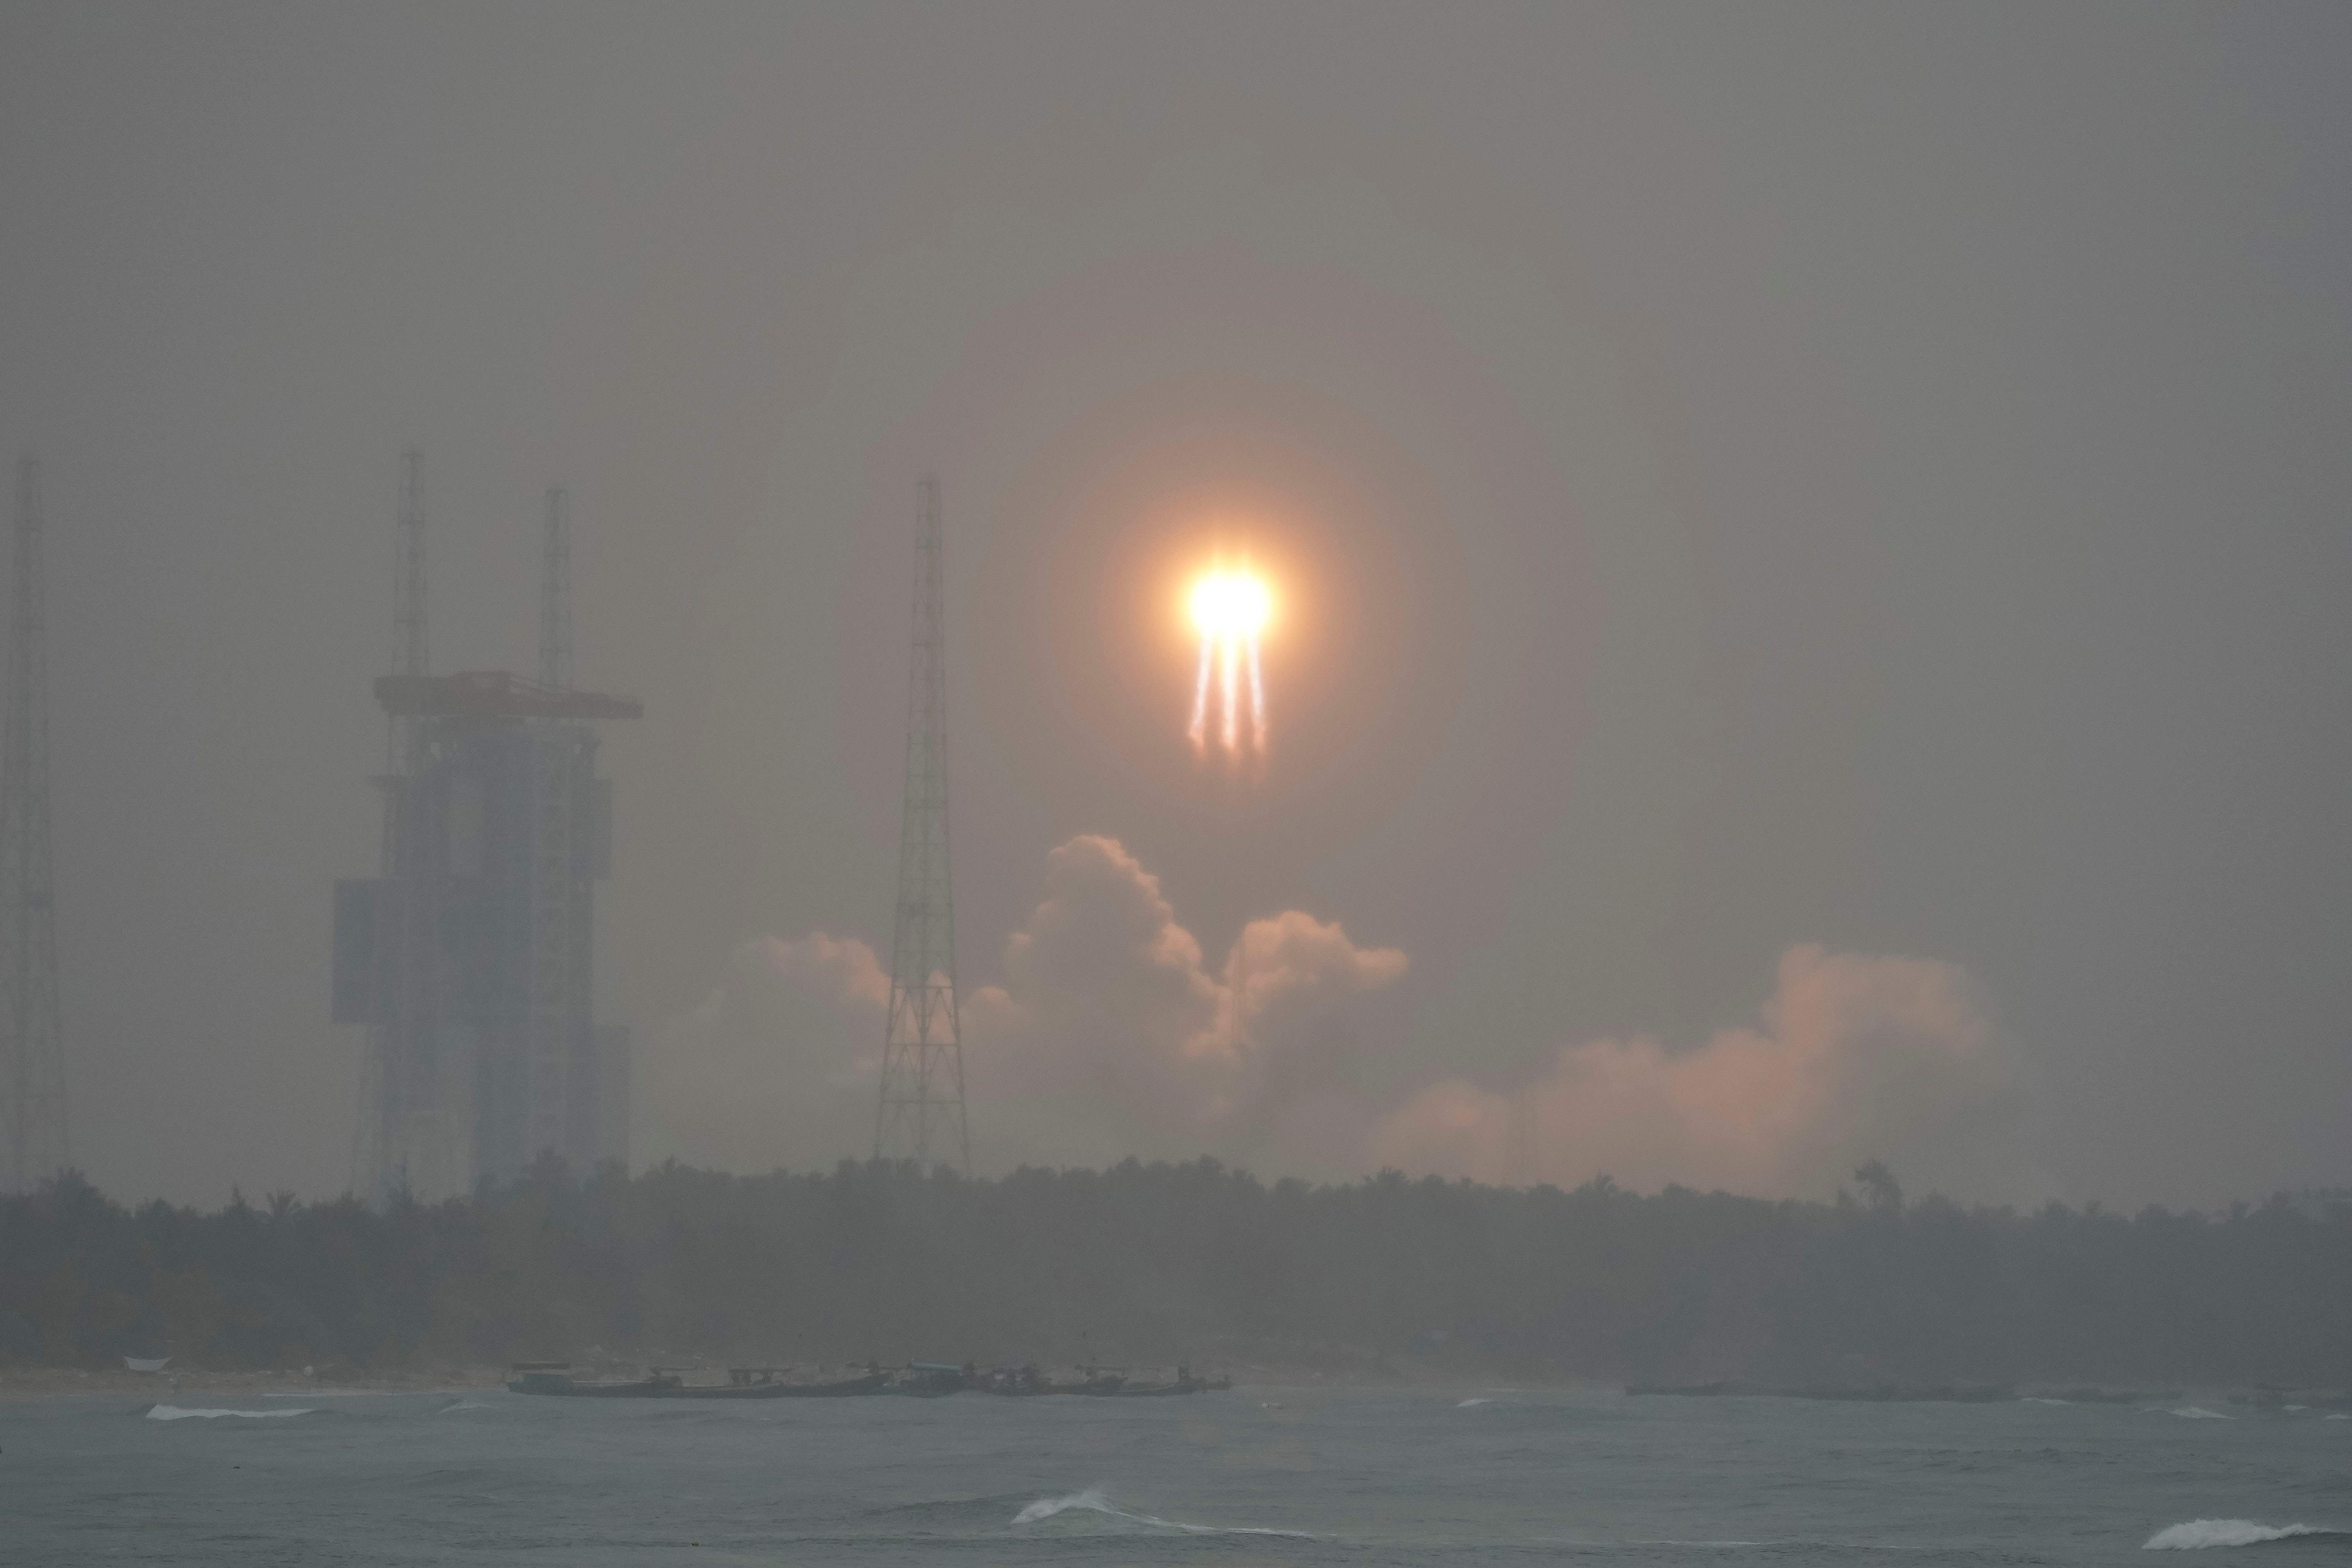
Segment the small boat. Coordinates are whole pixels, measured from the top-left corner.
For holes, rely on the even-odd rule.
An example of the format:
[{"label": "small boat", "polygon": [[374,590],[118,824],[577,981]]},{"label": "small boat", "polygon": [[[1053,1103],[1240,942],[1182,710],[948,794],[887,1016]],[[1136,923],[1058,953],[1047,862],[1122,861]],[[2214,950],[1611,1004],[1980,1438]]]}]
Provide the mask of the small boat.
[{"label": "small boat", "polygon": [[760,1386],[751,1396],[773,1398],[813,1397],[838,1397],[877,1394],[884,1393],[887,1380],[887,1374],[875,1373],[824,1384],[777,1384]]},{"label": "small boat", "polygon": [[526,1363],[516,1366],[517,1376],[507,1384],[509,1392],[526,1394],[605,1398],[637,1398],[675,1396],[684,1385],[677,1377],[656,1372],[643,1380],[632,1383],[575,1382],[566,1363]]},{"label": "small boat", "polygon": [[668,1397],[732,1400],[768,1400],[786,1398],[854,1396],[885,1392],[886,1376],[877,1373],[825,1384],[801,1384],[773,1380],[732,1382],[726,1385],[683,1385],[672,1390]]},{"label": "small boat", "polygon": [[1126,1382],[1124,1374],[1091,1367],[1080,1368],[1081,1381],[1075,1384],[1049,1385],[1048,1392],[1062,1394],[1104,1397],[1115,1395],[1120,1392]]},{"label": "small boat", "polygon": [[966,1388],[972,1374],[968,1368],[951,1364],[916,1362],[910,1363],[880,1392],[919,1397],[940,1397],[961,1392]]},{"label": "small boat", "polygon": [[1190,1394],[1205,1391],[1230,1389],[1232,1385],[1229,1376],[1213,1379],[1194,1377],[1188,1367],[1179,1365],[1174,1381],[1161,1384],[1125,1384],[1115,1391],[1119,1397],[1147,1397]]},{"label": "small boat", "polygon": [[[728,1384],[687,1384],[672,1372],[655,1368],[646,1379],[632,1383],[575,1382],[565,1363],[526,1363],[516,1366],[517,1377],[507,1385],[516,1394],[599,1398],[667,1398],[718,1400],[763,1400],[801,1397],[840,1397],[884,1393],[887,1375],[876,1373],[831,1383],[804,1384],[778,1381],[772,1369],[732,1369]],[[755,1372],[765,1375],[744,1375]]]},{"label": "small boat", "polygon": [[1034,1366],[1024,1363],[1003,1364],[980,1373],[969,1384],[980,1392],[1012,1397],[1028,1397],[1054,1392],[1053,1386],[1041,1376]]}]

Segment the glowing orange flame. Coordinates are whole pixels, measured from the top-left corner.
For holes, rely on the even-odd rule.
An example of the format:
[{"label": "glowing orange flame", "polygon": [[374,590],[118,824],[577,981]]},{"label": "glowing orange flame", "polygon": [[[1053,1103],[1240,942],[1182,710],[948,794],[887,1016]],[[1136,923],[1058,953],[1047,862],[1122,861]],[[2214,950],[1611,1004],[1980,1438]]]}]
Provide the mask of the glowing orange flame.
[{"label": "glowing orange flame", "polygon": [[1244,700],[1240,681],[1244,659],[1247,668],[1248,751],[1262,760],[1266,752],[1269,734],[1259,643],[1261,632],[1272,617],[1273,596],[1265,582],[1249,570],[1219,567],[1196,582],[1189,596],[1189,610],[1202,638],[1189,735],[1198,755],[1207,753],[1212,666],[1215,666],[1221,702],[1221,742],[1229,760],[1244,755],[1241,726]]}]

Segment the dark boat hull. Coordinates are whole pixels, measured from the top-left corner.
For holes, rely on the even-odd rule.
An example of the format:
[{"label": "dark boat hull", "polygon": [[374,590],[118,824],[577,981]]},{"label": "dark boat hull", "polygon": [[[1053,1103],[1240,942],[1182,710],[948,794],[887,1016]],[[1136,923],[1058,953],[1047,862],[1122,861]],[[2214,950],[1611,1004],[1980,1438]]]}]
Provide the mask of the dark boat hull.
[{"label": "dark boat hull", "polygon": [[874,1392],[909,1397],[932,1398],[949,1396],[964,1391],[967,1385],[961,1374],[932,1373],[890,1382]]},{"label": "dark boat hull", "polygon": [[656,1379],[630,1384],[578,1384],[566,1377],[551,1377],[545,1374],[533,1374],[508,1383],[509,1392],[526,1394],[584,1398],[646,1398],[677,1396],[683,1389],[675,1380]]},{"label": "dark boat hull", "polygon": [[820,1384],[781,1384],[761,1385],[746,1392],[762,1397],[772,1398],[857,1396],[882,1393],[887,1375],[877,1373],[835,1383]]},{"label": "dark boat hull", "polygon": [[724,1385],[682,1386],[674,1389],[666,1396],[679,1398],[732,1400],[768,1400],[790,1398],[856,1396],[882,1392],[886,1378],[877,1374],[827,1384],[808,1384],[776,1383]]},{"label": "dark boat hull", "polygon": [[1230,1380],[1187,1379],[1178,1382],[1157,1384],[1127,1384],[1115,1391],[1117,1397],[1156,1397],[1191,1394],[1230,1388]]},{"label": "dark boat hull", "polygon": [[766,1400],[790,1398],[856,1396],[881,1393],[887,1377],[872,1374],[833,1384],[806,1384],[775,1383],[736,1385],[686,1385],[674,1379],[658,1379],[633,1384],[577,1384],[540,1374],[509,1383],[509,1392],[555,1396],[597,1398],[653,1398],[724,1400]]}]

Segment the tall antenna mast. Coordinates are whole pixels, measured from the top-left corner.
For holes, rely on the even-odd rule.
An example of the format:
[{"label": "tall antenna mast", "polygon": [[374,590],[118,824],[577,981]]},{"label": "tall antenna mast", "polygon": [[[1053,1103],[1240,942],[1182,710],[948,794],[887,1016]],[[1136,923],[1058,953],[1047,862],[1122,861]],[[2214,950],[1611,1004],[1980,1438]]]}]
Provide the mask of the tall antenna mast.
[{"label": "tall antenna mast", "polygon": [[426,599],[425,506],[421,452],[412,447],[402,453],[396,559],[394,674],[419,677],[429,673],[426,636]]},{"label": "tall antenna mast", "polygon": [[568,490],[559,484],[548,488],[544,527],[538,679],[542,686],[568,689],[572,680],[572,645],[570,595],[571,558]]},{"label": "tall antenna mast", "polygon": [[18,469],[5,732],[0,731],[0,1136],[5,1136],[7,1189],[19,1192],[70,1164],[54,920],[47,752],[47,708],[44,609],[43,527],[37,461],[26,456]]},{"label": "tall antenna mast", "polygon": [[922,1168],[951,1159],[958,1169],[969,1168],[970,1153],[957,998],[949,839],[943,624],[942,535],[937,478],[926,476],[919,484],[912,650],[900,858],[891,984],[875,1142],[876,1159],[908,1159]]}]

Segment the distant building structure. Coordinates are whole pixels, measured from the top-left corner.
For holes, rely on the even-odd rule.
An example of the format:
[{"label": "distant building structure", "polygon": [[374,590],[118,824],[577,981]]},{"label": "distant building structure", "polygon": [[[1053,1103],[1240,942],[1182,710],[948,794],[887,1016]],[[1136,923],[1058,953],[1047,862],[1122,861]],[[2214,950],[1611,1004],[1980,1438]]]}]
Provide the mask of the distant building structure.
[{"label": "distant building structure", "polygon": [[[569,689],[567,659],[541,661],[553,682],[488,671],[432,676],[423,668],[422,489],[413,457],[404,490],[399,657],[395,672],[374,682],[391,730],[380,875],[335,885],[332,994],[334,1021],[367,1026],[369,1040],[354,1155],[353,1190],[379,1200],[401,1189],[425,1199],[469,1192],[482,1182],[509,1180],[551,1152],[578,1171],[627,1156],[630,1033],[593,1016],[595,884],[610,874],[612,785],[597,774],[598,722],[640,716],[640,703]],[[550,495],[547,594],[541,617],[559,618],[568,646],[568,542],[561,492]]]}]

